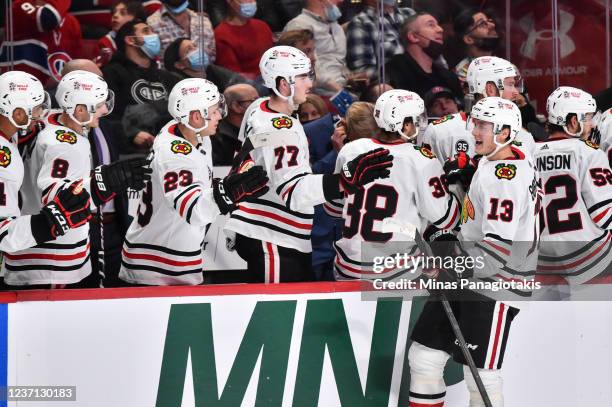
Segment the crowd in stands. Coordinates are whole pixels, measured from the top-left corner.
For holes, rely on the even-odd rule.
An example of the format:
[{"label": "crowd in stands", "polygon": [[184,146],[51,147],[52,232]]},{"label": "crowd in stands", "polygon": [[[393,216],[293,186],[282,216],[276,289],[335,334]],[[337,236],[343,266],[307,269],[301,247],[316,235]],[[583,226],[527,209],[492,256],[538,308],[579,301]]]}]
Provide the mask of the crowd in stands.
[{"label": "crowd in stands", "polygon": [[[312,91],[296,113],[309,139],[311,163],[314,174],[334,173],[337,154],[346,142],[371,136],[379,130],[373,119],[373,104],[384,91],[395,88],[412,90],[424,99],[429,119],[437,119],[463,110],[467,66],[476,57],[495,55],[500,45],[495,16],[481,9],[467,9],[457,15],[452,23],[454,33],[447,33],[433,13],[402,6],[407,2],[395,0],[364,0],[360,3],[338,0],[212,0],[203,2],[191,0],[103,0],[95,1],[39,0],[34,10],[33,1],[15,0],[12,4],[12,32],[5,15],[4,43],[0,57],[1,70],[23,70],[33,74],[50,89],[57,85],[58,78],[70,70],[81,69],[101,75],[115,94],[114,109],[91,136],[99,163],[109,163],[123,154],[147,154],[158,132],[171,118],[168,112],[168,97],[174,85],[184,78],[206,78],[213,82],[225,96],[228,112],[212,140],[214,166],[229,166],[242,145],[238,136],[245,112],[254,101],[269,93],[260,76],[259,61],[265,51],[275,45],[290,45],[306,53],[315,68],[316,77]],[[333,244],[342,234],[342,223],[327,216],[321,207],[316,207],[312,232],[313,268],[319,280],[332,280]],[[128,227],[126,196],[119,196],[104,208],[104,217],[93,217],[103,223],[107,274],[117,276],[121,258],[121,243]],[[521,110],[523,124],[539,121],[526,93],[519,93],[514,100]],[[450,36],[464,45],[461,60],[447,61],[443,52]],[[100,227],[92,229],[92,246],[100,248]],[[610,90],[600,96],[601,108],[610,107]],[[121,285],[121,281],[108,277],[105,286]],[[99,286],[98,278],[82,286]],[[384,10],[383,19],[379,21],[379,2]],[[15,45],[8,51],[10,41]]]}]

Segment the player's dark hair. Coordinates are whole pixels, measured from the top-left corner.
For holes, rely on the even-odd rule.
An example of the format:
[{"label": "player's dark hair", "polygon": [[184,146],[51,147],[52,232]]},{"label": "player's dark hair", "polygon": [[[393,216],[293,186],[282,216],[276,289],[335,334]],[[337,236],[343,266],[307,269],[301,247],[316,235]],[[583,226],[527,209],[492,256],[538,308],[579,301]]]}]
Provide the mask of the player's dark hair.
[{"label": "player's dark hair", "polygon": [[[546,126],[546,131],[548,135],[551,135],[558,132],[564,133],[566,132],[563,126],[547,122],[545,128]],[[566,126],[568,125],[573,117],[577,117],[576,113],[571,113],[567,115],[565,122]]]}]

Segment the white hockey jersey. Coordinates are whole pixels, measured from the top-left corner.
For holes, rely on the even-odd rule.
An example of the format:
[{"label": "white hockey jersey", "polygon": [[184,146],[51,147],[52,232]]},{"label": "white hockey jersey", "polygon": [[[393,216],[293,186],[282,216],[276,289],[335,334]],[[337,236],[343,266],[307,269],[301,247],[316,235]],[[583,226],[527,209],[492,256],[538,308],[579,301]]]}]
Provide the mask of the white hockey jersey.
[{"label": "white hockey jersey", "polygon": [[253,150],[249,155],[256,165],[262,165],[270,179],[269,184],[270,190],[256,200],[240,203],[239,209],[233,211],[226,225],[227,230],[252,238],[307,253],[312,251],[311,244],[311,235],[314,206],[325,202],[322,184],[322,175],[312,175],[309,159],[308,140],[298,119],[271,110],[268,105],[269,98],[259,98],[247,110],[240,129],[240,138],[243,142],[248,137],[269,132],[272,136],[277,131],[293,131],[296,135],[296,145],[274,147],[263,147]]},{"label": "white hockey jersey", "polygon": [[513,147],[513,158],[504,160],[490,161],[483,158],[480,162],[462,206],[460,239],[463,251],[473,258],[477,265],[474,269],[474,279],[486,282],[517,282],[516,289],[504,290],[496,292],[488,291],[481,293],[497,300],[519,299],[531,296],[533,286],[523,282],[533,282],[537,265],[537,247],[539,235],[539,216],[540,198],[538,186],[538,177],[531,160],[518,149]]},{"label": "white hockey jersey", "polygon": [[[72,181],[85,178],[83,185],[89,191],[89,179],[92,167],[90,144],[87,138],[77,134],[70,129],[61,125],[58,121],[59,114],[55,113],[47,117],[44,128],[38,135],[30,155],[26,160],[26,176],[22,190],[24,205],[23,211],[27,214],[37,214],[42,207],[52,200],[61,189]],[[5,282],[10,285],[69,284],[78,282],[91,273],[89,235],[89,224],[69,231],[55,240],[14,253],[6,254],[3,269],[5,273]]]},{"label": "white hockey jersey", "polygon": [[[339,153],[336,164],[336,174],[340,171],[344,164],[365,152],[381,147],[388,148],[394,159],[389,178],[377,180],[365,186],[362,191],[349,195],[341,202],[325,203],[324,207],[327,213],[333,216],[341,215],[345,220],[342,238],[335,243],[336,257],[334,264],[337,279],[348,278],[373,279],[394,277],[399,274],[412,273],[417,277],[416,270],[412,261],[405,262],[393,267],[382,270],[374,264],[374,257],[387,256],[406,253],[416,259],[420,253],[414,243],[408,244],[403,236],[392,233],[383,233],[382,227],[384,218],[394,217],[400,225],[413,224],[422,232],[429,222],[442,229],[452,229],[458,224],[460,211],[459,204],[454,195],[448,193],[442,181],[443,169],[429,149],[399,140],[394,143],[386,143],[373,139],[359,139],[345,145]],[[364,243],[372,245],[373,250],[367,252],[362,251]],[[394,241],[403,242],[393,245]]]},{"label": "white hockey jersey", "polygon": [[551,275],[561,276],[573,284],[584,283],[601,273],[612,261],[612,244],[610,231],[612,223],[612,174],[607,157],[595,144],[575,138],[552,139],[538,145],[535,156],[537,168],[540,174],[544,194],[543,205],[543,213],[546,221],[543,225],[538,272],[543,275]]},{"label": "white hockey jersey", "polygon": [[22,184],[24,175],[24,166],[16,144],[8,140],[6,136],[0,133],[0,252],[11,253],[36,245],[36,241],[32,233],[30,216],[21,216],[19,205],[19,190]]},{"label": "white hockey jersey", "polygon": [[205,137],[200,146],[194,146],[182,136],[175,121],[171,121],[158,133],[153,146],[152,177],[142,194],[136,217],[129,227],[124,243],[120,279],[135,284],[160,285],[194,285],[201,284],[203,280],[202,271],[206,266],[202,251],[202,246],[208,226],[220,213],[213,197],[212,184],[213,175],[212,154],[212,145],[209,137]]},{"label": "white hockey jersey", "polygon": [[605,152],[611,167],[612,167],[612,108],[601,113],[601,116],[597,124],[597,128],[599,136],[599,139],[594,141],[597,144],[599,144],[601,150]]},{"label": "white hockey jersey", "polygon": [[[465,152],[472,159],[475,155],[475,144],[471,129],[467,122],[468,116],[463,112],[445,116],[429,124],[423,134],[417,137],[417,144],[430,148],[443,165],[446,160],[454,157],[459,152]],[[521,151],[531,157],[535,148],[535,142],[532,135],[521,128],[513,142],[513,147],[518,147]]]}]

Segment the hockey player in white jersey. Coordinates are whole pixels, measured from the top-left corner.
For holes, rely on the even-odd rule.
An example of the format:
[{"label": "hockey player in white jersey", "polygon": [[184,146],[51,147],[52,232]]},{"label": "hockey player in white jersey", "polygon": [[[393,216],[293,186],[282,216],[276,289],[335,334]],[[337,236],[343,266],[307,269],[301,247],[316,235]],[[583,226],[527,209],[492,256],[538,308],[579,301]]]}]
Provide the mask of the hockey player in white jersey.
[{"label": "hockey player in white jersey", "polygon": [[22,184],[24,175],[24,166],[16,144],[17,131],[26,131],[34,120],[43,119],[48,109],[49,98],[42,85],[33,75],[19,71],[6,72],[0,76],[0,252],[13,253],[54,239],[63,234],[72,227],[78,227],[86,223],[90,216],[89,205],[89,195],[86,190],[75,191],[76,184],[71,188],[67,188],[52,201],[40,209],[39,213],[21,216],[19,205],[19,190]]},{"label": "hockey player in white jersey", "polygon": [[593,126],[593,116],[596,110],[596,102],[590,94],[578,88],[563,86],[555,90],[547,99],[548,127],[549,138],[546,142],[538,143],[535,157],[543,188],[543,224],[538,272],[543,276],[551,275],[573,284],[585,283],[597,276],[612,262],[612,244],[610,231],[612,223],[612,172],[606,154],[587,138]]},{"label": "hockey player in white jersey", "polygon": [[[273,91],[273,96],[256,100],[246,111],[240,130],[240,137],[246,147],[254,138],[264,136],[273,139],[289,134],[294,138],[289,144],[275,147],[265,146],[251,151],[249,160],[264,167],[270,179],[270,191],[258,199],[242,204],[232,213],[225,230],[235,234],[235,247],[238,253],[248,264],[248,274],[244,280],[258,282],[275,283],[287,281],[311,281],[314,276],[311,265],[311,234],[314,206],[353,192],[361,186],[377,178],[388,176],[388,168],[392,163],[387,149],[381,149],[365,153],[346,164],[345,169],[339,174],[313,175],[310,167],[308,142],[300,122],[292,115],[299,104],[304,102],[313,84],[311,60],[298,49],[286,46],[276,46],[266,51],[260,61],[260,69],[265,85]],[[238,169],[243,163],[236,163]]]},{"label": "hockey player in white jersey", "polygon": [[[474,292],[467,290],[452,294],[452,307],[493,407],[503,407],[502,380],[500,371],[504,357],[511,322],[518,313],[517,300],[530,297],[537,260],[539,198],[536,172],[530,159],[511,143],[521,127],[520,111],[514,103],[497,97],[481,99],[472,109],[471,116],[474,124],[472,132],[476,153],[482,156],[462,208],[460,240],[463,254],[474,259],[473,275],[467,278],[475,282],[506,283],[515,282],[513,286],[497,291]],[[429,300],[412,334],[413,343],[408,354],[411,375],[410,392],[410,406],[443,406],[445,392],[443,370],[449,357],[464,365],[464,375],[470,395],[470,407],[481,407],[485,406],[440,302]]]},{"label": "hockey player in white jersey", "polygon": [[[514,102],[523,90],[523,83],[518,70],[511,62],[501,58],[490,56],[475,58],[469,65],[467,75],[467,81],[469,88],[469,93],[465,99],[476,102],[485,97],[497,96]],[[454,159],[458,153],[466,153],[471,159],[476,155],[474,141],[471,134],[466,113],[462,112],[451,115],[448,115],[432,122],[418,140],[418,143],[429,147],[442,163],[450,159]],[[530,154],[534,147],[533,136],[521,128],[513,144],[523,151]]]},{"label": "hockey player in white jersey", "polygon": [[602,112],[598,112],[593,119],[593,124],[595,127],[590,137],[592,142],[599,145],[600,149],[607,155],[610,166],[612,167],[612,107]]},{"label": "hockey player in white jersey", "polygon": [[[38,135],[26,163],[26,179],[23,186],[24,202],[34,213],[51,201],[74,180],[83,180],[83,187],[90,193],[93,204],[97,206],[113,198],[116,193],[124,191],[128,187],[141,189],[150,172],[144,159],[131,159],[97,167],[92,170],[91,151],[87,136],[89,129],[98,125],[99,118],[109,113],[113,106],[113,95],[102,78],[92,73],[78,70],[65,75],[57,86],[56,97],[62,112],[49,115],[45,121],[45,127]],[[91,264],[89,260],[89,224],[68,232],[54,241],[12,254],[6,254],[3,266],[6,284],[17,286],[39,286],[76,284],[91,273]]]},{"label": "hockey player in white jersey", "polygon": [[[424,102],[416,93],[404,90],[388,90],[377,99],[374,110],[374,118],[381,132],[372,138],[359,139],[347,144],[341,149],[336,162],[336,173],[342,171],[343,165],[363,153],[379,147],[386,147],[393,156],[393,165],[389,178],[374,181],[342,201],[324,204],[327,213],[333,216],[341,209],[341,215],[345,220],[342,238],[335,243],[336,255],[334,270],[336,279],[367,279],[390,278],[400,274],[413,273],[417,278],[416,270],[407,264],[381,271],[374,266],[372,256],[361,251],[364,243],[382,244],[403,238],[383,230],[383,220],[392,217],[402,224],[414,224],[422,230],[429,223],[442,230],[452,229],[458,224],[460,209],[457,199],[447,191],[443,179],[444,172],[441,165],[428,148],[418,146],[411,142],[427,124]],[[380,248],[386,256],[395,255],[393,251],[399,249],[413,256],[419,256],[417,248],[395,247],[387,245]]]},{"label": "hockey player in white jersey", "polygon": [[226,113],[224,99],[215,85],[206,79],[190,78],[178,82],[170,92],[168,109],[173,118],[157,135],[153,147],[151,166],[153,170],[152,178],[142,195],[136,218],[130,226],[125,239],[120,278],[131,284],[162,285],[194,285],[202,283],[207,259],[203,259],[202,244],[208,227],[218,215],[228,213],[244,200],[256,198],[268,191],[266,174],[260,166],[253,167],[244,172],[234,173],[223,179],[213,178],[212,147],[210,139],[215,133],[219,122]]}]

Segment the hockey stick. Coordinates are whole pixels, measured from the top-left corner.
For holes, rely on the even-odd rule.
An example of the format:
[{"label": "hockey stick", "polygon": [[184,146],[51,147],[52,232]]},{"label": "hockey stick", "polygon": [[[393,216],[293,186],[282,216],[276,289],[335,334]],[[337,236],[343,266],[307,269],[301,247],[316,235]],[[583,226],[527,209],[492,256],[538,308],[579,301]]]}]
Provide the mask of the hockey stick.
[{"label": "hockey stick", "polygon": [[[486,407],[492,407],[492,405],[476,366],[460,328],[459,324],[453,312],[449,302],[444,293],[440,293],[441,302],[448,318],[452,329],[459,343],[460,348],[478,388],[479,392]],[[403,224],[397,220],[392,218],[384,218],[382,226],[382,230],[385,234],[389,232],[403,234],[410,240],[414,241],[422,252],[429,257],[434,257],[432,250],[428,243],[424,241],[416,226],[411,224]]]}]

